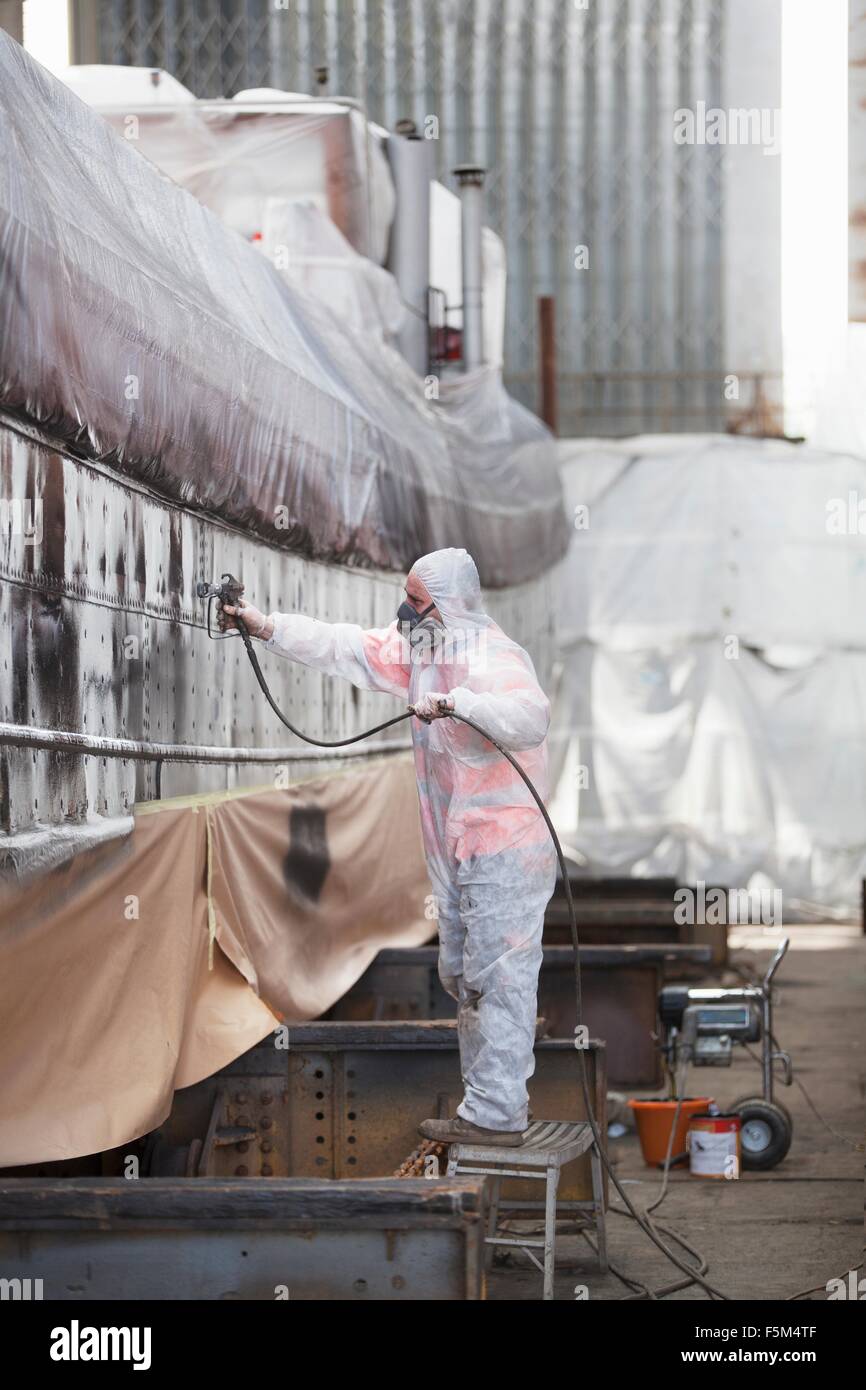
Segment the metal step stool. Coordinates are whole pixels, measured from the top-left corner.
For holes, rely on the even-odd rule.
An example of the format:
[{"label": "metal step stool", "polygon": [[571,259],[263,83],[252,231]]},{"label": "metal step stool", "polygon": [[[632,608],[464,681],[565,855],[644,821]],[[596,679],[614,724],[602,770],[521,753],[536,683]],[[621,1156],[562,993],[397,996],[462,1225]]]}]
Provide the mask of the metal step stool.
[{"label": "metal step stool", "polygon": [[[539,1121],[529,1125],[522,1146],[512,1148],[492,1147],[468,1143],[455,1143],[450,1146],[447,1173],[449,1177],[461,1173],[483,1173],[493,1177],[491,1202],[486,1239],[488,1268],[496,1245],[517,1246],[523,1249],[544,1276],[543,1300],[553,1300],[558,1185],[561,1166],[590,1150],[593,1198],[591,1202],[569,1203],[569,1208],[582,1207],[593,1211],[601,1272],[608,1271],[601,1159],[589,1123],[585,1121]],[[497,1235],[501,1184],[504,1177],[529,1178],[544,1181],[546,1186],[544,1239],[502,1237]],[[544,1250],[543,1266],[532,1252],[536,1247]]]}]

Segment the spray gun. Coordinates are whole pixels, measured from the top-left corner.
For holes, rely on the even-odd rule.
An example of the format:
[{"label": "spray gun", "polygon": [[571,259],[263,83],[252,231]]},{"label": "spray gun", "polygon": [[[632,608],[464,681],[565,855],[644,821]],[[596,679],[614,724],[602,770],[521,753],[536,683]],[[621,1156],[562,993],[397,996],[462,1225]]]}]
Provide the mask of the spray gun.
[{"label": "spray gun", "polygon": [[240,634],[228,633],[222,634],[213,629],[212,620],[213,605],[215,601],[221,606],[225,603],[235,607],[244,592],[244,585],[230,573],[223,573],[219,584],[200,581],[196,586],[197,597],[208,600],[207,617],[207,626],[208,636],[213,640],[222,640]]}]

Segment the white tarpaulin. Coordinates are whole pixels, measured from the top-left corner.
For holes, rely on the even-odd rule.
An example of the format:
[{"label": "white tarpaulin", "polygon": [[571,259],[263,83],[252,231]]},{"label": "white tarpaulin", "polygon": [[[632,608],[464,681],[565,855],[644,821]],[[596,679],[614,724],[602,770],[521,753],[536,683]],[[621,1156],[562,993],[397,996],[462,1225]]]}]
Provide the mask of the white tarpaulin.
[{"label": "white tarpaulin", "polygon": [[866,855],[866,460],[779,442],[715,436],[655,436],[614,441],[567,441],[561,445],[564,488],[576,531],[565,565],[562,612],[563,697],[572,716],[554,807],[559,825],[593,872],[668,875],[743,888],[780,887],[786,911],[857,910]]}]

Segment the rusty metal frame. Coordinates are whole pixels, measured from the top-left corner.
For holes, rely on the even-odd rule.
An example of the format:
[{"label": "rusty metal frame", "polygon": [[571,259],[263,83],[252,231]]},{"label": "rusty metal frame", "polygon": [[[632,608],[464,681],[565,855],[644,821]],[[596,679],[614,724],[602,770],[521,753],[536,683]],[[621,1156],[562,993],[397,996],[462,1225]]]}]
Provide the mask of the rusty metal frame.
[{"label": "rusty metal frame", "polygon": [[[257,1141],[212,1149],[211,1173],[225,1179],[276,1175],[330,1179],[371,1178],[394,1172],[418,1143],[417,1124],[425,1117],[452,1114],[462,1094],[457,1032],[454,1021],[316,1022],[288,1026],[288,1048],[282,1048],[280,1030],[213,1076],[176,1094],[171,1114],[159,1129],[166,1147],[181,1149],[206,1133],[218,1089],[226,1088],[228,1098],[220,1123],[226,1126],[252,1126]],[[539,1038],[535,1047],[536,1071],[529,1083],[531,1107],[536,1118],[575,1120],[586,1118],[572,1039]],[[605,1043],[592,1039],[587,1052],[587,1067],[600,1132],[606,1133],[607,1080]],[[585,1155],[564,1169],[560,1193],[563,1203],[588,1201],[592,1191],[590,1165]],[[535,1210],[534,1189],[528,1182],[507,1184],[504,1204]]]},{"label": "rusty metal frame", "polygon": [[41,1279],[46,1300],[128,1299],[143,1300],[236,1299],[274,1300],[284,1288],[289,1300],[473,1300],[485,1297],[484,1237],[488,1192],[484,1178],[388,1179],[337,1182],[285,1179],[242,1181],[179,1178],[171,1179],[0,1179],[0,1279]]}]

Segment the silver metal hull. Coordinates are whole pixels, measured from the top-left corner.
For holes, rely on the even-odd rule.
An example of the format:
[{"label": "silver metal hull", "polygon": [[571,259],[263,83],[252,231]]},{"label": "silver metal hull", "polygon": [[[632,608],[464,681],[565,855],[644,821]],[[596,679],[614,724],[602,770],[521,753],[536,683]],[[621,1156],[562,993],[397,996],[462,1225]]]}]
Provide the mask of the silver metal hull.
[{"label": "silver metal hull", "polygon": [[[239,640],[210,641],[195,583],[229,571],[241,577],[248,595],[270,610],[301,611],[326,620],[382,627],[393,619],[402,591],[403,576],[312,562],[252,538],[211,516],[184,509],[99,465],[77,460],[37,433],[0,416],[0,498],[5,506],[0,541],[0,621],[5,640],[0,683],[0,831],[24,843],[65,830],[92,834],[94,818],[128,818],[136,801],[269,783],[282,748],[292,779],[311,775],[335,756],[309,757],[273,716],[258,689]],[[267,655],[267,672],[276,700],[297,723],[318,738],[339,739],[381,721],[399,709],[399,703]],[[490,612],[532,653],[543,685],[552,666],[551,571],[528,584],[490,595]],[[237,750],[235,763],[116,756],[97,742],[115,738],[142,744]],[[61,736],[70,733],[89,736],[98,752],[84,754]],[[389,745],[406,747],[406,734],[399,727]],[[0,839],[7,860],[17,841]],[[359,752],[340,751],[348,766]]]}]

